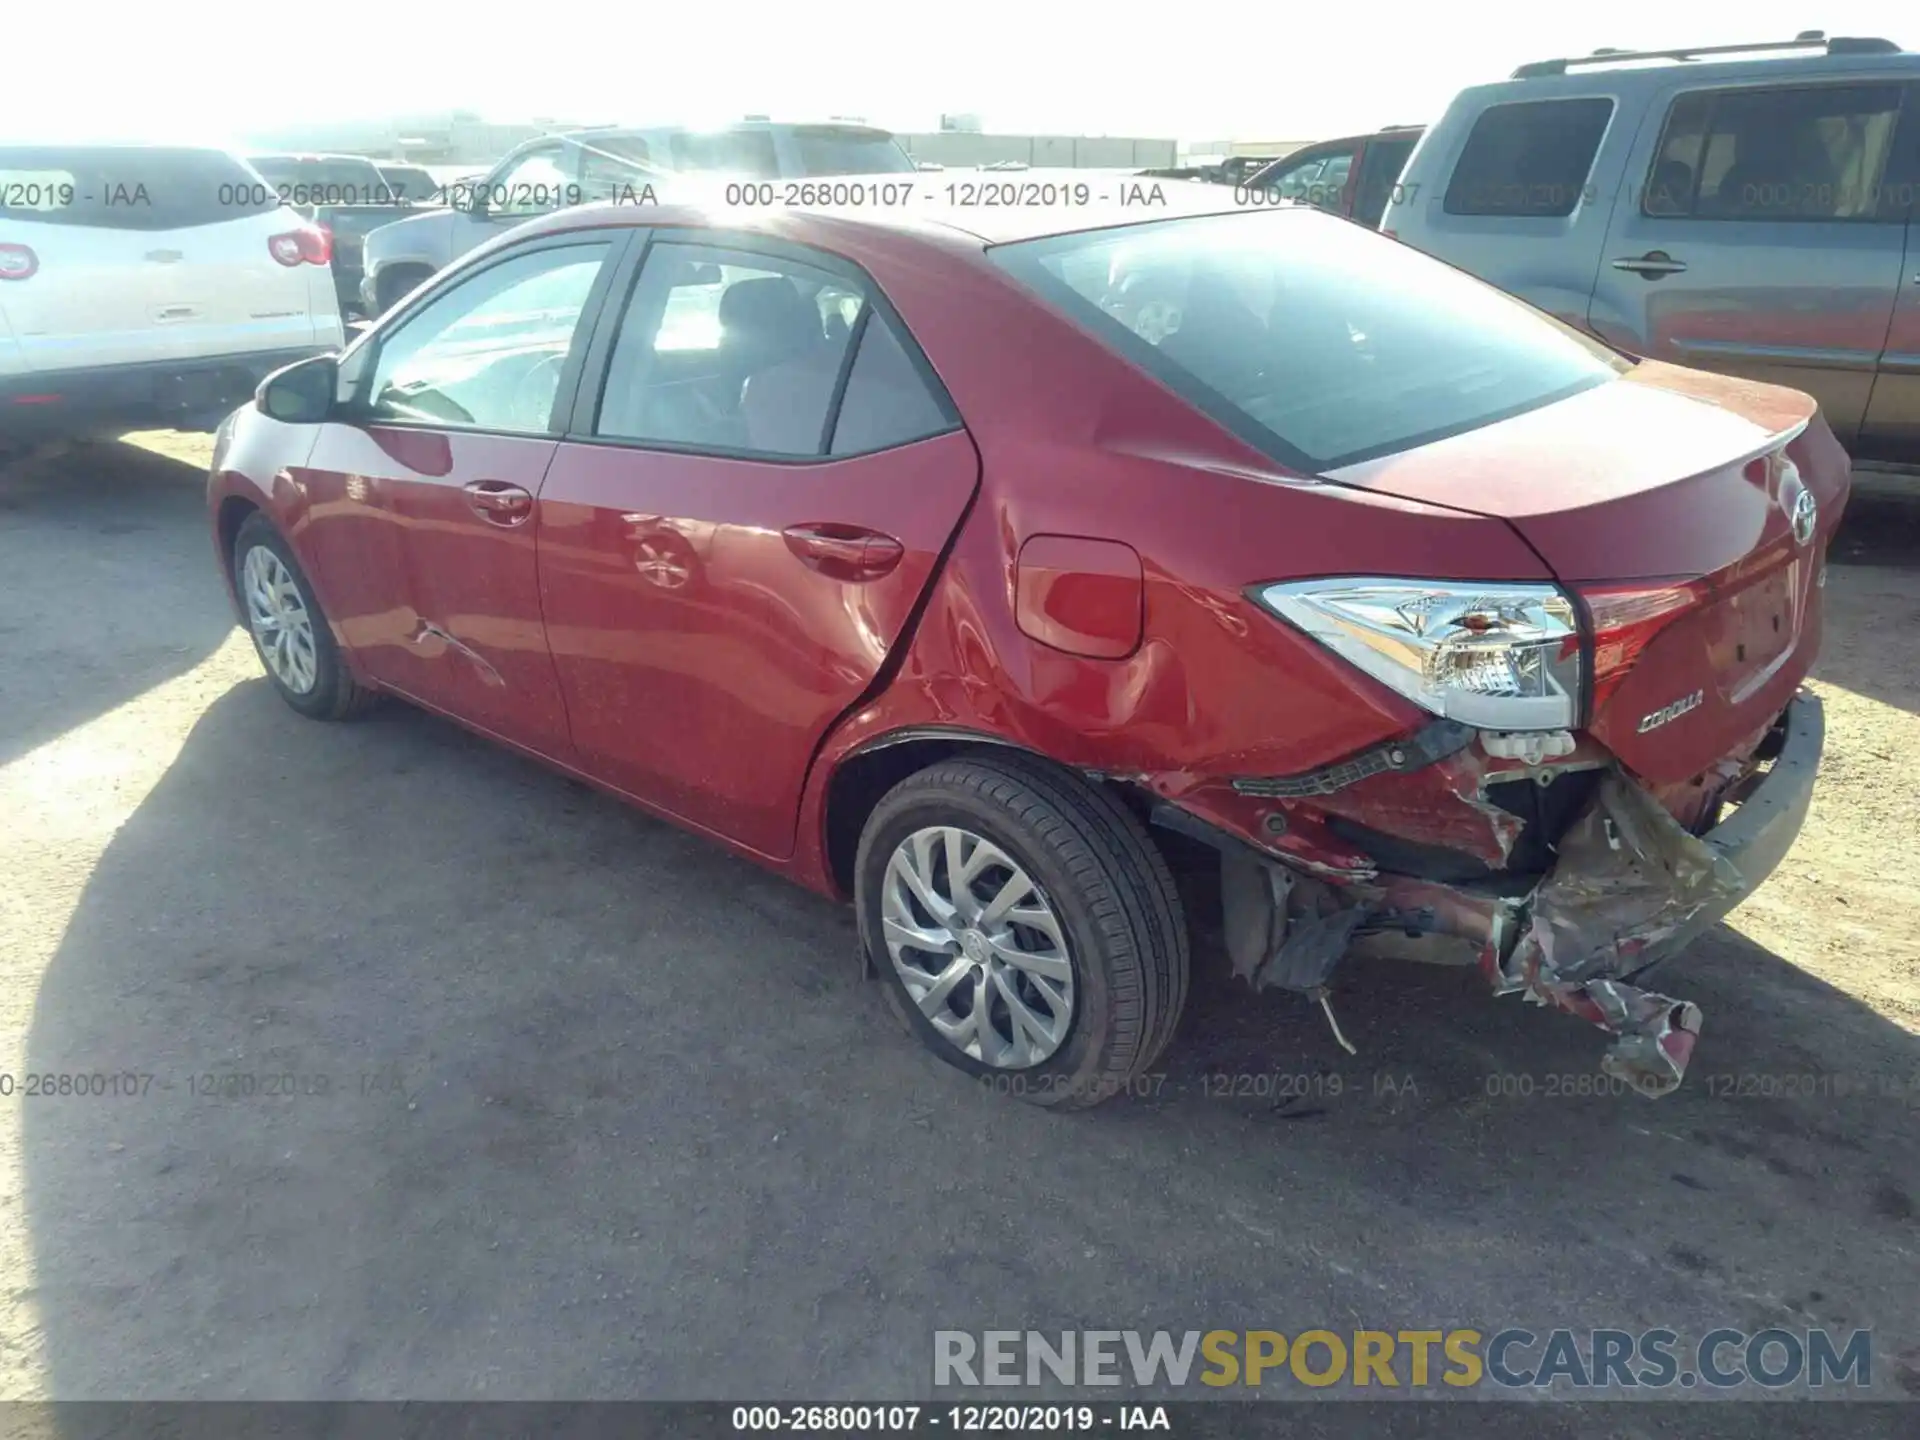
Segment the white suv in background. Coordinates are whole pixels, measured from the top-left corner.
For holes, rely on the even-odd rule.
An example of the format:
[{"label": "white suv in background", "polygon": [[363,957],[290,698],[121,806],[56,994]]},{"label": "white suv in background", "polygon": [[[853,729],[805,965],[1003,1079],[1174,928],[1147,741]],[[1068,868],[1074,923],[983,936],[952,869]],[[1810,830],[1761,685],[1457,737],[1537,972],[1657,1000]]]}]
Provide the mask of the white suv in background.
[{"label": "white suv in background", "polygon": [[144,427],[211,428],[270,372],[295,360],[342,346],[344,334],[329,267],[330,237],[281,205],[271,186],[241,160],[221,150],[194,148],[0,145],[0,447],[46,438],[95,436]]}]

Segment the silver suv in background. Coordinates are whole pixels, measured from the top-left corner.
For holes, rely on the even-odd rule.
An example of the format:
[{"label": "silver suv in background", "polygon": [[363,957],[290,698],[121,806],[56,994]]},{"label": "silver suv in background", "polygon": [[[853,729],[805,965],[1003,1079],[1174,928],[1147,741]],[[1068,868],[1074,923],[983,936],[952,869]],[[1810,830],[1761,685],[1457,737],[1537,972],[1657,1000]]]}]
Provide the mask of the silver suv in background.
[{"label": "silver suv in background", "polygon": [[1507,81],[1466,89],[1423,136],[1396,185],[1380,225],[1399,239],[1462,267],[1631,353],[1798,388],[1816,397],[1837,436],[1859,457],[1920,462],[1920,233],[1914,188],[1920,180],[1920,57],[1887,40],[1804,33],[1788,42],[1646,52],[1612,51],[1522,65]]},{"label": "silver suv in background", "polygon": [[911,172],[917,167],[891,132],[853,123],[793,124],[755,118],[714,130],[680,127],[600,128],[541,137],[514,148],[482,180],[446,189],[447,211],[413,217],[372,231],[364,242],[361,299],[367,314],[379,315],[453,259],[516,224],[552,210],[630,196],[652,183],[656,188],[674,176],[723,174],[750,181]]},{"label": "silver suv in background", "polygon": [[298,359],[340,347],[345,336],[329,271],[330,237],[281,203],[263,177],[233,154],[212,148],[54,144],[0,146],[0,452],[48,441],[109,435],[138,427],[211,428],[269,373]]}]

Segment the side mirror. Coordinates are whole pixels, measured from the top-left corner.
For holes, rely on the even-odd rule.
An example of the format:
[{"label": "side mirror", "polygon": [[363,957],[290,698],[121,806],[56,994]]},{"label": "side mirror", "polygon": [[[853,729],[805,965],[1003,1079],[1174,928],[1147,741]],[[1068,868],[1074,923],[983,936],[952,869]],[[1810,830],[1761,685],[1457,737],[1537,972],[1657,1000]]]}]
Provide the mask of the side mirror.
[{"label": "side mirror", "polygon": [[339,385],[339,358],[330,353],[299,361],[272,373],[261,382],[255,393],[255,407],[270,417],[287,423],[312,424],[324,422],[335,411]]}]

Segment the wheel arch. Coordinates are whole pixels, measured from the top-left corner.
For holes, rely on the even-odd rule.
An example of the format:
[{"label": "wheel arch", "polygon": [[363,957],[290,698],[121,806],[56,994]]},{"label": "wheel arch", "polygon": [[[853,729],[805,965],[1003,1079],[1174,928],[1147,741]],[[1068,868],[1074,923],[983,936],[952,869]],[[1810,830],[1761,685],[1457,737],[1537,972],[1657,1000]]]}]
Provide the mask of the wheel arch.
[{"label": "wheel arch", "polygon": [[230,598],[236,613],[245,621],[238,589],[238,579],[234,567],[234,549],[240,529],[251,515],[264,512],[262,507],[249,497],[241,494],[229,494],[222,499],[216,512],[216,532],[220,562]]},{"label": "wheel arch", "polygon": [[[916,726],[882,734],[863,743],[836,762],[825,786],[822,826],[825,869],[840,899],[851,899],[855,889],[855,863],[862,832],[877,803],[899,782],[935,763],[961,755],[984,757],[1017,757],[1084,784],[1099,783],[1101,778],[1025,745],[990,733],[957,727]],[[1125,785],[1108,785],[1144,821],[1151,799]]]}]

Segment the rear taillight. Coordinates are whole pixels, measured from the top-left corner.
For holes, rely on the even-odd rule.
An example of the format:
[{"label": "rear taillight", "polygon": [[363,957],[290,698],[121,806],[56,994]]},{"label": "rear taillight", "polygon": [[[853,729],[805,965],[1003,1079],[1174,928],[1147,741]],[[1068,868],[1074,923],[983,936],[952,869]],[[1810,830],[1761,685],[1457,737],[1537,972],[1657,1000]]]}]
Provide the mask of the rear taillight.
[{"label": "rear taillight", "polygon": [[0,280],[24,280],[37,273],[38,261],[36,253],[26,245],[11,243],[0,244]]},{"label": "rear taillight", "polygon": [[1699,582],[1670,582],[1666,584],[1583,588],[1580,593],[1590,614],[1593,634],[1593,658],[1589,715],[1597,715],[1653,639],[1675,620],[1700,603],[1703,597]]},{"label": "rear taillight", "polygon": [[330,263],[332,248],[332,234],[325,227],[305,225],[295,230],[274,235],[268,240],[268,247],[274,259],[283,265],[291,267],[306,263],[325,266]]}]

